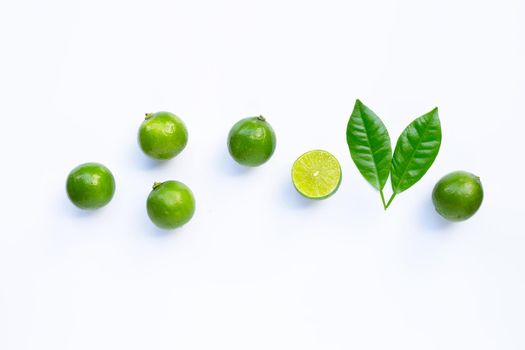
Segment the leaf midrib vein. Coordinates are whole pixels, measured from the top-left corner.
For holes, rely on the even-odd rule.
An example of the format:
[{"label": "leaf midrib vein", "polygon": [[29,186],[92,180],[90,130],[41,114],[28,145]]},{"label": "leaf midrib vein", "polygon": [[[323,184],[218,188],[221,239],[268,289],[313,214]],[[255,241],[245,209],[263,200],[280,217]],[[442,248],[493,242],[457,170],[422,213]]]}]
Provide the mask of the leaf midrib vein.
[{"label": "leaf midrib vein", "polygon": [[366,139],[373,161],[377,185],[380,190],[382,188],[381,187],[378,170],[377,165],[377,163],[374,152],[372,151],[372,147],[369,138],[369,132],[365,118],[363,118],[363,110],[362,106],[360,106],[360,110],[361,118],[363,122],[364,130],[365,128]]}]

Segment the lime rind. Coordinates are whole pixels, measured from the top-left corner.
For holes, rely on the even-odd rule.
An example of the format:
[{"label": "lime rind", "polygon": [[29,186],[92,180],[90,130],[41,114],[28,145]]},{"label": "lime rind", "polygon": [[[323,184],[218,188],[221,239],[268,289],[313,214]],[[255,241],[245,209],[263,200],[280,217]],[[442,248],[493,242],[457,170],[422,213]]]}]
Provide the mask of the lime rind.
[{"label": "lime rind", "polygon": [[341,182],[342,174],[340,165],[337,159],[329,152],[322,150],[313,150],[305,153],[298,158],[294,163],[292,167],[292,181],[297,191],[302,195],[311,199],[324,199],[330,196],[336,192]]}]

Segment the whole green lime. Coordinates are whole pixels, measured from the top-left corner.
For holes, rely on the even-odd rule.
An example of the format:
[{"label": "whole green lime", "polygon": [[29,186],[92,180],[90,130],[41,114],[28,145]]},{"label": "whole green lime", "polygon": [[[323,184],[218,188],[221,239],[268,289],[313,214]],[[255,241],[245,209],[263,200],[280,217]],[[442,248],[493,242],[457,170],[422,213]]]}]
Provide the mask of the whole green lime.
[{"label": "whole green lime", "polygon": [[185,125],[181,119],[174,114],[169,112],[159,112],[155,113],[147,113],[145,119],[139,128],[138,137],[139,144],[144,153],[154,159],[161,160],[171,159],[180,153],[186,146],[188,139],[188,133]]},{"label": "whole green lime", "polygon": [[172,229],[177,228],[187,223],[193,216],[195,209],[195,201],[192,191],[184,184],[177,181],[167,181],[160,183],[155,183],[152,190],[149,195],[147,201],[147,211],[150,218],[153,223],[160,228],[167,229]]},{"label": "whole green lime", "polygon": [[115,183],[113,175],[108,168],[101,164],[95,163],[86,163],[78,166],[69,173],[66,184],[66,189],[69,199],[78,207],[84,209],[96,209],[104,206],[110,202],[114,194],[115,188]]},{"label": "whole green lime", "polygon": [[483,190],[479,176],[463,171],[457,171],[449,174],[440,179],[435,186],[432,193],[432,198],[436,211],[444,218],[451,221],[462,221],[466,220],[475,214],[480,207],[483,200]]},{"label": "whole green lime", "polygon": [[262,115],[257,117],[251,117],[243,119],[237,122],[231,129],[228,136],[228,146],[229,152],[235,161],[242,165],[253,167],[261,165],[270,159],[274,152],[276,145],[276,137],[273,129]]}]

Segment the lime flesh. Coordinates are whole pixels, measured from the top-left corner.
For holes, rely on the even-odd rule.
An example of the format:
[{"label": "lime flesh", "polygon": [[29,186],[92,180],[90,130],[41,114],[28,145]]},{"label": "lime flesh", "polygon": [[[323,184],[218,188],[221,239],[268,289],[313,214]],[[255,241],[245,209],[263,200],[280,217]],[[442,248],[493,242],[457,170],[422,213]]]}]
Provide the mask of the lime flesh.
[{"label": "lime flesh", "polygon": [[294,163],[292,167],[292,181],[297,191],[304,196],[311,199],[324,199],[336,192],[341,182],[342,174],[339,162],[331,153],[323,150],[313,150],[305,153],[298,158]]}]

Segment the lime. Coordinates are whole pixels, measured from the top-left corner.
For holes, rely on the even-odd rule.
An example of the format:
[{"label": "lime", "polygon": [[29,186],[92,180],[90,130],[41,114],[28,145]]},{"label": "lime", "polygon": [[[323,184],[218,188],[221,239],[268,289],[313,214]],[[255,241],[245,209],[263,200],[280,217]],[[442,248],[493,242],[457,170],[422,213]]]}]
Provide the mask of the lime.
[{"label": "lime", "polygon": [[261,165],[270,159],[275,150],[276,142],[276,137],[273,129],[262,115],[257,117],[251,117],[243,119],[236,123],[231,129],[228,136],[228,146],[229,152],[233,159],[242,165],[254,167]]},{"label": "lime", "polygon": [[173,229],[181,226],[187,223],[193,216],[195,209],[195,201],[192,191],[183,183],[176,181],[168,181],[160,183],[154,183],[153,188],[148,197],[147,202],[147,212],[152,222],[160,228],[169,229]]},{"label": "lime", "polygon": [[324,199],[336,192],[341,182],[342,174],[339,162],[331,153],[323,150],[311,150],[300,156],[294,163],[292,167],[292,182],[299,193],[308,198],[313,199]]},{"label": "lime", "polygon": [[95,163],[86,163],[78,166],[69,173],[66,184],[66,189],[69,199],[78,207],[84,209],[96,209],[104,206],[110,202],[114,194],[115,188],[115,183],[114,178],[110,170],[101,164]]},{"label": "lime", "polygon": [[155,113],[147,113],[145,119],[139,128],[138,137],[139,144],[144,153],[154,159],[161,160],[171,159],[180,153],[186,146],[188,138],[188,133],[185,125],[181,119],[174,114],[169,112],[159,112]]},{"label": "lime", "polygon": [[432,193],[432,197],[433,203],[437,212],[446,219],[452,221],[463,221],[473,216],[480,207],[483,199],[483,190],[479,176],[463,171],[457,171],[449,174],[440,179],[435,186]]}]

